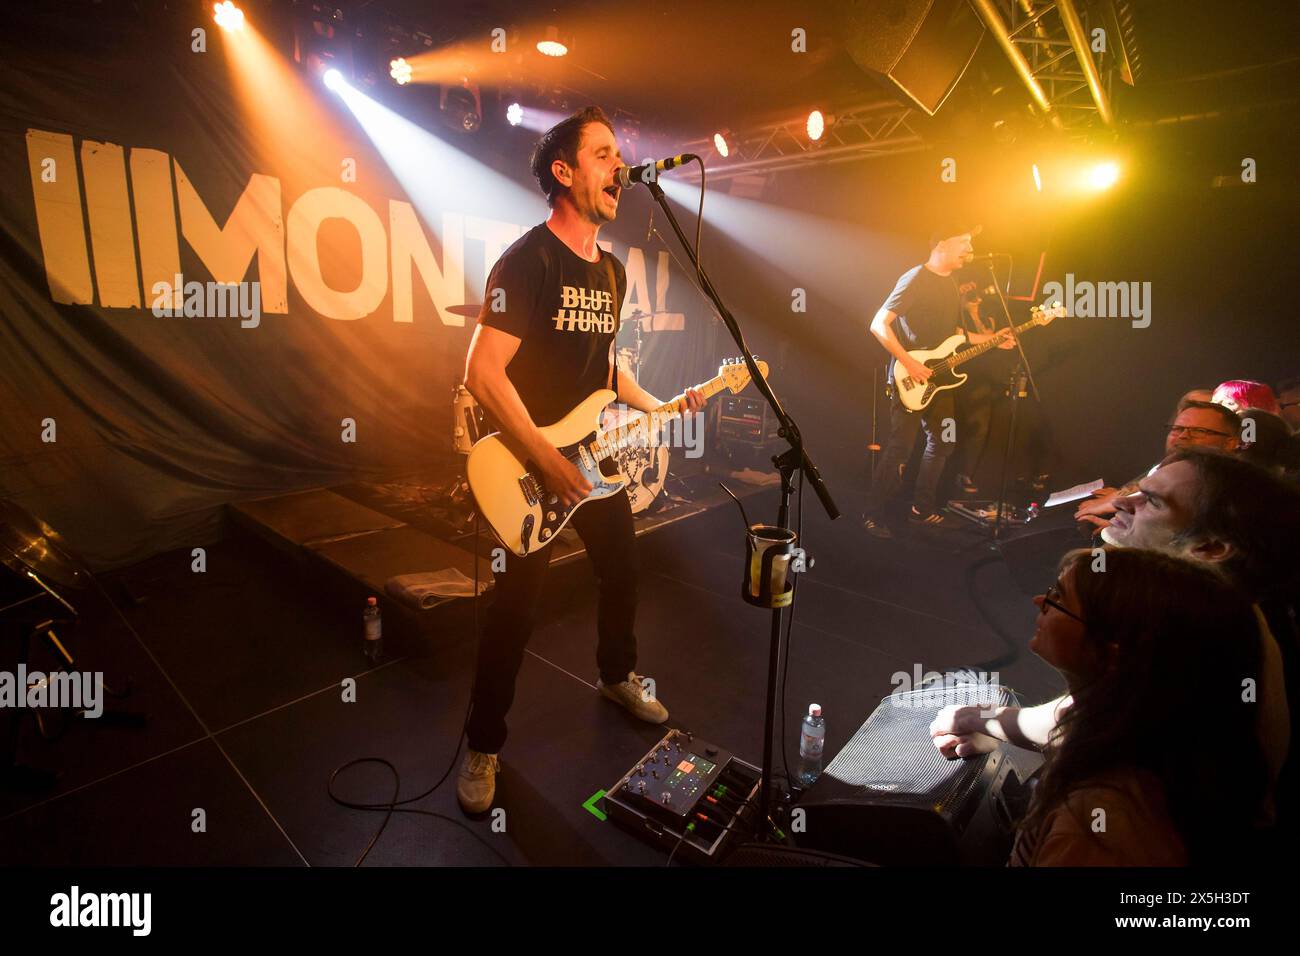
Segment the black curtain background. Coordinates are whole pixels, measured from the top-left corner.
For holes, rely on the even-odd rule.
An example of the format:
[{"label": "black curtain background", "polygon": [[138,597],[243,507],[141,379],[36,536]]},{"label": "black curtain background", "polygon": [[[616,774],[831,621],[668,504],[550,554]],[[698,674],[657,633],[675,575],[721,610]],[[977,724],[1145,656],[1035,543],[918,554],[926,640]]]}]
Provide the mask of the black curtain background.
[{"label": "black curtain background", "polygon": [[[473,318],[460,327],[444,324],[416,273],[413,322],[394,322],[391,286],[375,312],[353,321],[324,317],[307,306],[290,277],[287,315],[264,311],[257,328],[243,328],[238,318],[156,317],[149,288],[141,290],[143,308],[104,308],[97,289],[92,305],[53,302],[42,253],[27,142],[29,129],[70,137],[80,165],[83,140],[121,145],[128,169],[133,150],[162,150],[181,168],[221,227],[255,173],[279,178],[283,217],[304,190],[331,185],[358,195],[388,227],[388,200],[410,200],[350,113],[315,80],[297,72],[297,80],[317,98],[328,123],[312,127],[285,115],[295,141],[270,145],[234,90],[219,31],[209,22],[207,53],[191,52],[190,21],[63,16],[52,6],[7,32],[0,55],[0,209],[0,493],[48,521],[98,568],[127,564],[162,550],[203,544],[218,535],[223,503],[363,478],[435,473],[450,466],[451,393],[461,376]],[[716,372],[713,322],[675,265],[664,311],[686,313],[684,328],[649,331],[644,383],[663,398]],[[531,134],[513,129],[506,141],[435,133],[462,150],[476,150],[484,169],[501,169],[532,191],[528,202],[502,213],[500,197],[476,194],[472,184],[449,184],[458,201],[447,213],[498,218],[527,229],[543,219],[547,209],[526,171]],[[360,241],[350,224],[330,219],[317,234],[323,276],[332,287],[347,290],[360,282]],[[645,197],[632,197],[619,224],[601,234],[626,261],[630,242],[645,248],[652,296],[659,249],[644,242]],[[464,303],[482,302],[485,268],[482,243],[466,240]],[[186,281],[212,278],[182,237],[179,258]],[[444,258],[435,210],[421,220],[438,259]],[[354,158],[361,173],[355,183],[340,182],[340,157]],[[261,109],[293,109],[268,87]],[[341,441],[343,418],[356,420],[356,443]],[[57,441],[41,440],[52,418]],[[410,118],[436,132],[432,116]],[[256,257],[243,279],[259,279]]]},{"label": "black curtain background", "polygon": [[[449,469],[450,391],[460,375],[471,328],[444,325],[416,277],[413,323],[393,322],[392,289],[371,315],[350,322],[323,317],[308,307],[290,281],[288,314],[264,314],[259,329],[241,329],[237,319],[157,318],[146,310],[54,303],[44,270],[25,137],[31,128],[125,147],[165,151],[178,162],[220,225],[256,172],[280,179],[284,215],[305,190],[332,185],[356,194],[387,223],[387,202],[409,198],[347,109],[303,75],[327,121],[316,128],[284,118],[295,139],[274,142],[250,124],[214,29],[205,55],[190,53],[190,19],[86,18],[43,5],[36,16],[11,18],[0,51],[0,244],[0,493],[45,518],[100,567],[125,564],[161,550],[200,544],[216,535],[226,502],[351,480]],[[930,220],[960,205],[986,226],[976,247],[1015,254],[1014,293],[1027,294],[1040,254],[1047,253],[1043,280],[1152,283],[1152,322],[1142,330],[1123,319],[1063,319],[1025,339],[1041,387],[1053,488],[1100,476],[1122,482],[1159,458],[1167,415],[1183,391],[1238,377],[1272,382],[1300,372],[1300,337],[1296,333],[1294,237],[1300,227],[1300,167],[1292,106],[1232,112],[1208,119],[1149,124],[1091,144],[996,142],[957,106],[929,131],[929,148],[909,154],[787,172],[768,180],[757,198],[730,203],[731,184],[718,182],[705,206],[704,261],[794,415],[846,515],[856,515],[864,485],[874,380],[886,359],[865,328],[900,273],[923,259]],[[674,258],[665,311],[685,314],[684,328],[647,334],[642,381],[661,398],[709,377],[735,348]],[[1119,156],[1125,175],[1115,190],[1092,197],[1069,196],[1049,179],[1040,194],[1029,183],[1029,161],[1068,157],[1075,152]],[[648,240],[649,197],[635,189],[625,194],[618,221],[602,232],[622,259],[642,249],[653,294],[661,252],[681,254],[661,216]],[[476,138],[441,136],[489,168],[533,190],[526,166],[531,134],[486,125]],[[352,227],[330,220],[318,235],[325,276],[340,290],[357,284],[360,247]],[[467,185],[443,211],[534,225],[546,212],[536,192],[515,210]],[[389,88],[372,93],[431,131],[436,124],[411,92]],[[482,300],[482,246],[466,242],[465,302]],[[354,185],[338,182],[338,155],[354,156],[365,173]],[[209,278],[183,239],[179,249],[186,278]],[[982,483],[989,488],[1002,452],[996,428]],[[440,209],[422,221],[439,258]],[[357,420],[357,443],[339,441],[343,417]],[[694,231],[694,202],[676,207],[688,234]],[[1256,183],[1239,181],[1245,156],[1258,163]],[[957,159],[957,183],[939,179],[945,157]],[[57,421],[57,443],[40,441],[46,418]],[[790,308],[795,288],[805,290],[805,311]]]}]

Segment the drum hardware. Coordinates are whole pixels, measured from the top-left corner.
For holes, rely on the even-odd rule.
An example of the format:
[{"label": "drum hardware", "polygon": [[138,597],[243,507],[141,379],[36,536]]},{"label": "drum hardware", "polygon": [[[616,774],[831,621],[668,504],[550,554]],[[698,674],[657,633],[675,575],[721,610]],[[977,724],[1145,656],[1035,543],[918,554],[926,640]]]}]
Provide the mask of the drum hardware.
[{"label": "drum hardware", "polygon": [[651,314],[639,310],[635,310],[622,318],[617,335],[621,333],[628,322],[635,322],[635,337],[632,345],[620,347],[617,351],[620,367],[624,367],[623,362],[626,362],[626,366],[635,381],[639,383],[639,376],[643,343],[643,319],[652,318]]},{"label": "drum hardware", "polygon": [[[79,621],[79,611],[63,592],[84,590],[93,583],[111,605],[111,600],[82,561],[54,529],[13,502],[0,499],[0,565],[9,572],[0,582],[0,651],[8,663],[10,639],[16,655],[14,674],[25,673],[34,637],[47,645],[54,654],[56,670],[72,671],[77,662],[60,635]],[[5,731],[0,731],[0,788],[29,791],[48,789],[56,783],[57,773],[16,763],[23,708],[14,708]],[[142,725],[144,714],[105,709],[97,722]],[[40,736],[48,741],[58,738],[69,724],[52,731],[47,728],[43,712],[34,711]],[[104,682],[104,695],[122,699],[131,693],[130,678],[121,691]],[[27,695],[28,686],[22,686],[15,691]]]}]

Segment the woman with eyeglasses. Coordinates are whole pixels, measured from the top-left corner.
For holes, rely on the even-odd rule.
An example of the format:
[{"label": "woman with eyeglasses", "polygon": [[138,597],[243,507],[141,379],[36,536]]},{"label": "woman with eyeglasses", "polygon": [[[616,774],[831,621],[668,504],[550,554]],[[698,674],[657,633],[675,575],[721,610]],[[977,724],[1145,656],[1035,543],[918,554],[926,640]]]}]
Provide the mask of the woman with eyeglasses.
[{"label": "woman with eyeglasses", "polygon": [[[1244,855],[1268,782],[1256,728],[1260,659],[1257,621],[1249,603],[1213,571],[1154,551],[1104,549],[1099,552],[1080,550],[1065,555],[1057,585],[1034,600],[1041,612],[1029,647],[1064,675],[1072,698],[1049,735],[1043,772],[1013,850],[1010,865],[1095,865],[1174,866],[1226,860]],[[1195,733],[1188,730],[1188,718],[1197,714]]]}]

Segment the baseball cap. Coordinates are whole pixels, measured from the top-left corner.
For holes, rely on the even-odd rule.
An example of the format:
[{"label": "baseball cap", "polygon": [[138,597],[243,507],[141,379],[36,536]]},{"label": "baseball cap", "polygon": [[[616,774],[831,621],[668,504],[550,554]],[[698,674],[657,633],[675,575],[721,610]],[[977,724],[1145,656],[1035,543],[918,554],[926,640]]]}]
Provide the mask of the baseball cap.
[{"label": "baseball cap", "polygon": [[930,232],[928,247],[932,249],[940,242],[948,238],[969,233],[973,237],[978,236],[982,230],[982,225],[973,223],[968,219],[948,219],[935,222]]}]

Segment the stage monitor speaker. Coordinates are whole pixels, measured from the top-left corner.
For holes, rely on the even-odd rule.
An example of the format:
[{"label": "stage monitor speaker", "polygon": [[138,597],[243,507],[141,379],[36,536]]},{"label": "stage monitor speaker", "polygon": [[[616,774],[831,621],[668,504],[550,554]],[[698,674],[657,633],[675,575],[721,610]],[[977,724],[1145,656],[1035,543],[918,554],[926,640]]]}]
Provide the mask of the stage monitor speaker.
[{"label": "stage monitor speaker", "polygon": [[990,754],[955,760],[946,759],[933,744],[928,728],[938,711],[949,704],[992,706],[1017,704],[1016,696],[1004,686],[980,680],[970,672],[955,672],[925,687],[887,697],[797,803],[805,812],[803,831],[794,833],[798,844],[884,866],[1004,865],[1010,853],[1014,824],[1026,810],[1031,789],[1027,781],[1042,762],[1041,755],[1005,745]]},{"label": "stage monitor speaker", "polygon": [[984,34],[984,25],[966,0],[848,0],[839,5],[837,15],[838,31],[851,58],[864,70],[880,79],[905,101],[933,117],[966,70]]}]

